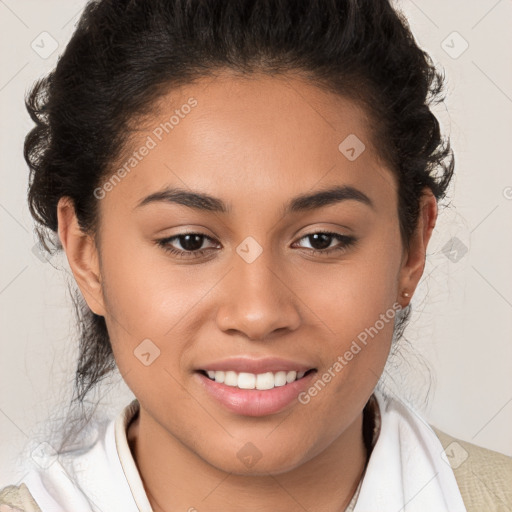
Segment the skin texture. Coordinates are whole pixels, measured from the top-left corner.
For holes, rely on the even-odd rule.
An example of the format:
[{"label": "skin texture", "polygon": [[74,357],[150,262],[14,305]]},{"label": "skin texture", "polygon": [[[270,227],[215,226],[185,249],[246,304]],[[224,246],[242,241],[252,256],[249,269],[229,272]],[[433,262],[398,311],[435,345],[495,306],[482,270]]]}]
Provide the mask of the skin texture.
[{"label": "skin texture", "polygon": [[[322,90],[295,77],[255,76],[248,80],[226,73],[214,81],[206,78],[163,96],[155,113],[147,117],[127,147],[127,155],[141,147],[155,129],[193,96],[198,104],[159,142],[138,164],[100,200],[100,248],[79,229],[71,203],[65,197],[58,203],[59,235],[76,280],[90,308],[106,319],[116,361],[122,376],[141,404],[140,416],[128,428],[130,445],[154,510],[235,511],[261,511],[341,510],[348,504],[364,469],[366,453],[362,436],[362,410],[380,377],[390,349],[394,322],[388,322],[372,339],[307,405],[294,401],[278,413],[253,418],[231,412],[206,394],[194,370],[206,362],[237,355],[258,358],[270,355],[307,363],[322,375],[350,346],[353,340],[398,302],[405,308],[404,289],[412,295],[423,272],[426,248],[437,218],[436,200],[428,189],[422,198],[419,221],[408,252],[402,244],[399,231],[396,179],[377,155],[371,141],[371,123],[363,109],[347,99]],[[282,206],[293,197],[335,185],[350,185],[364,192],[375,203],[373,208],[353,199],[283,217]],[[176,186],[217,196],[230,206],[230,213],[199,212],[182,205],[159,202],[136,208],[138,201],[166,186]],[[202,257],[181,259],[164,251],[154,240],[190,232],[211,236],[196,246],[209,249]],[[355,245],[329,255],[313,254],[314,241],[307,237],[321,230],[357,237]],[[337,147],[349,134],[355,134],[367,148],[352,162]],[[260,256],[249,264],[235,250],[249,235],[263,248]],[[148,367],[133,352],[148,337],[161,353]],[[250,441],[262,456],[252,467],[244,465],[236,453]],[[174,239],[172,247],[183,250],[183,239]],[[329,248],[341,245],[331,236]],[[119,168],[125,160],[121,159],[111,169]]]}]

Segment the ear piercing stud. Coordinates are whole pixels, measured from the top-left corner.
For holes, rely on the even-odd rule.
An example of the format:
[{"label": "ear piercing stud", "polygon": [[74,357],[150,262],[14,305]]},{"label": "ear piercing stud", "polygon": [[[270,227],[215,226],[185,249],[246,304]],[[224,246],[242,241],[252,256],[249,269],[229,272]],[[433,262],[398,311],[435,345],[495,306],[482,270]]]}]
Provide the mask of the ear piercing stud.
[{"label": "ear piercing stud", "polygon": [[402,291],[402,296],[407,298],[410,297],[410,293],[404,291],[403,293]]}]

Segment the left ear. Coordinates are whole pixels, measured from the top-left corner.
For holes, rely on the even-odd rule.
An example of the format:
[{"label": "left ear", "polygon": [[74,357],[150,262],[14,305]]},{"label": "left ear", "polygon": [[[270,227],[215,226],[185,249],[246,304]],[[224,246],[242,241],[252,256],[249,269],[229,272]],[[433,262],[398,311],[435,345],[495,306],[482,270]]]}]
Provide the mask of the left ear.
[{"label": "left ear", "polygon": [[412,296],[417,285],[424,271],[426,254],[426,250],[434,228],[436,223],[438,211],[437,206],[437,201],[430,188],[427,187],[423,189],[420,199],[419,212],[417,224],[414,232],[411,237],[409,250],[404,249],[404,260],[400,271],[399,284],[399,293],[398,302],[404,300],[401,294],[404,292],[409,292],[409,299],[406,299],[405,307]]}]

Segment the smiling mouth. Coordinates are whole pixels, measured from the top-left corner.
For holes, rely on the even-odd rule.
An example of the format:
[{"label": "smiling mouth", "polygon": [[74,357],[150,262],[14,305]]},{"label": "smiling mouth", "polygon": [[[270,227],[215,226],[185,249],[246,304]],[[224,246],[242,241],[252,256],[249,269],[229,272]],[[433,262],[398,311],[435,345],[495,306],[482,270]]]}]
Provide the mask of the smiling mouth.
[{"label": "smiling mouth", "polygon": [[257,374],[245,372],[204,370],[199,370],[200,373],[211,380],[231,387],[248,390],[254,389],[257,390],[268,390],[277,387],[281,387],[301,379],[313,372],[317,371],[314,367],[304,372],[290,371],[266,372]]}]

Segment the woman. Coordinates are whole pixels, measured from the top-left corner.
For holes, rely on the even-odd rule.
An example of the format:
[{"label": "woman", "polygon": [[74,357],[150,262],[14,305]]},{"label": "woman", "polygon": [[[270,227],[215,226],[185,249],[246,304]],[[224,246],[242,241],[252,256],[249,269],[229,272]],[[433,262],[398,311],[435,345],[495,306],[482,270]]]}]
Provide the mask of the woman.
[{"label": "woman", "polygon": [[511,505],[511,458],[458,441],[434,430],[392,394],[376,388],[392,346],[399,339],[408,318],[410,300],[424,270],[426,250],[436,222],[438,202],[444,197],[454,170],[453,155],[428,104],[440,97],[443,81],[428,57],[416,44],[403,17],[386,0],[260,1],[101,1],[89,3],[55,71],[33,87],[26,104],[37,126],[26,137],[25,155],[32,172],[28,201],[45,243],[57,234],[83,299],[81,349],[76,381],[78,403],[116,366],[136,398],[112,422],[99,426],[93,443],[77,432],[78,445],[51,440],[40,446],[22,483],[2,489],[3,507],[43,511],[257,511],[421,511],[504,510]]}]

